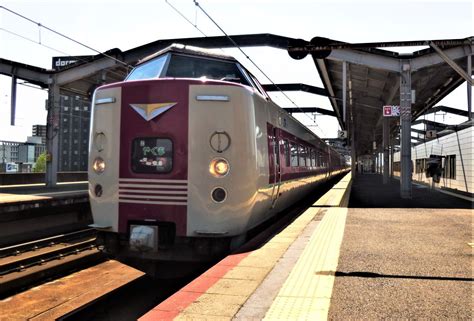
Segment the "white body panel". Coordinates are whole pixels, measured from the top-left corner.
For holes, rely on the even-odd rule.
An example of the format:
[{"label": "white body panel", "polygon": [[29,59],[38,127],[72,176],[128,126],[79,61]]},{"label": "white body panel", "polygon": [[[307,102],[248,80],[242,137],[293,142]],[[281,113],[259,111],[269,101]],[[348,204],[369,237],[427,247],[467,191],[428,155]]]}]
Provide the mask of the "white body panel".
[{"label": "white body panel", "polygon": [[[279,127],[303,140],[316,143],[315,136],[280,108],[260,95],[246,88],[239,86],[225,86],[195,85],[190,87],[189,100],[189,134],[188,167],[189,194],[187,216],[187,236],[205,235],[210,236],[235,236],[244,233],[304,197],[318,184],[329,178],[329,173],[282,182],[278,189],[278,184],[269,184],[269,171],[267,123]],[[231,138],[230,148],[222,153],[218,153],[212,150],[209,143],[210,137],[215,131],[225,131]],[[214,157],[223,157],[230,162],[230,171],[225,177],[215,178],[209,172],[209,164]],[[211,198],[211,190],[216,187],[223,187],[227,192],[227,199],[222,203],[216,203]],[[197,101],[196,96],[228,96],[230,101]],[[278,192],[279,198],[272,208],[272,197],[276,197]]]},{"label": "white body panel", "polygon": [[[93,102],[90,136],[89,161],[88,165],[89,195],[95,225],[99,227],[111,227],[112,231],[118,231],[119,177],[120,143],[121,105],[121,87],[115,87],[101,90],[96,92]],[[95,157],[100,157],[105,160],[105,171],[100,174],[95,173],[92,168]],[[96,134],[104,132],[106,139],[105,144],[103,144],[103,150],[99,151],[96,140]],[[95,100],[114,97],[115,102],[105,104],[95,105]],[[95,197],[94,189],[97,184],[103,185],[103,193],[101,197]]]}]

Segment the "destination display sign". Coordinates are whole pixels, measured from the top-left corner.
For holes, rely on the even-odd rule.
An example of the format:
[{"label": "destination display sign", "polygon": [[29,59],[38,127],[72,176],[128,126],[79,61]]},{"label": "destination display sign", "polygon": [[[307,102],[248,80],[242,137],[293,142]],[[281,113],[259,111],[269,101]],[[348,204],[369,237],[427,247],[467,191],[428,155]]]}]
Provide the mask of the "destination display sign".
[{"label": "destination display sign", "polygon": [[137,138],[133,141],[132,160],[132,169],[134,172],[145,173],[165,173],[171,171],[172,167],[172,143],[170,139],[156,138]]}]

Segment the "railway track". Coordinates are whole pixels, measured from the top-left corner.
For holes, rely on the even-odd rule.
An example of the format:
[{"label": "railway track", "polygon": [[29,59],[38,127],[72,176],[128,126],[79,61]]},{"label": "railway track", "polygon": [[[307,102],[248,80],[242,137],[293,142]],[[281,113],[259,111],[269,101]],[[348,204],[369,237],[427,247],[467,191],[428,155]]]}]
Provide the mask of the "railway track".
[{"label": "railway track", "polygon": [[72,232],[6,247],[0,249],[0,298],[45,281],[97,263],[104,259],[103,254],[96,248],[96,232],[92,229],[85,229]]},{"label": "railway track", "polygon": [[[0,321],[33,320],[113,320],[122,321],[136,319],[190,281],[193,277],[186,280],[175,280],[169,283],[164,283],[145,276],[139,271],[113,260],[106,260],[95,245],[95,232],[91,228],[7,247],[0,248],[0,312]],[[244,252],[257,248],[278,231],[282,229],[324,193],[333,184],[329,182],[328,187],[316,192],[312,196],[280,214],[263,226],[251,232],[246,243],[235,252]],[[15,294],[3,300],[9,294]]]}]

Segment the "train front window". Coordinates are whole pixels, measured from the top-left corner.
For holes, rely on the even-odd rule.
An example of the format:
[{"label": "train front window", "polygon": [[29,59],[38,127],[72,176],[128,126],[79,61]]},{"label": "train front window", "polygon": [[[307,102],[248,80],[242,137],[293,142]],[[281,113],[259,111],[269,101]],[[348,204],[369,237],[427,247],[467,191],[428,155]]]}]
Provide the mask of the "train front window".
[{"label": "train front window", "polygon": [[182,78],[201,78],[217,80],[221,80],[239,83],[249,86],[251,86],[240,70],[235,62],[229,62],[210,59],[172,54],[168,67],[165,73],[165,77]]},{"label": "train front window", "polygon": [[126,80],[132,80],[149,79],[158,78],[160,75],[166,62],[167,55],[165,55],[138,66],[130,73]]},{"label": "train front window", "polygon": [[133,172],[140,173],[167,173],[172,170],[173,150],[172,141],[169,139],[150,137],[144,138],[137,138],[133,140],[132,147],[132,158],[131,160]]}]

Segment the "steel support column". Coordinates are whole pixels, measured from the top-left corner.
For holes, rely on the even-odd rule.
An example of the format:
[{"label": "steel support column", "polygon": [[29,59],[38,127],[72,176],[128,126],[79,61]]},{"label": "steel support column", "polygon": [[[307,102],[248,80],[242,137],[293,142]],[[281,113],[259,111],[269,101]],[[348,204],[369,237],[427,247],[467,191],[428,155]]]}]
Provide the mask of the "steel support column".
[{"label": "steel support column", "polygon": [[355,177],[356,173],[356,149],[355,134],[354,113],[354,105],[350,103],[350,112],[349,116],[350,122],[350,128],[351,148],[351,173],[352,177]]},{"label": "steel support column", "polygon": [[411,67],[409,61],[402,61],[401,65],[400,84],[400,110],[401,132],[401,159],[400,192],[401,198],[408,199],[412,199],[412,183],[411,138],[411,122],[412,118],[411,111]]},{"label": "steel support column", "polygon": [[[466,82],[467,84],[467,95],[468,115],[468,120],[471,120],[472,118],[472,84],[468,82]],[[472,54],[471,54],[467,56],[467,72],[469,77],[472,77]]]},{"label": "steel support column", "polygon": [[394,165],[395,141],[395,137],[391,137],[390,142],[391,146],[390,147],[390,177],[393,178],[394,176]]},{"label": "steel support column", "polygon": [[386,116],[383,120],[383,184],[388,184],[389,180],[389,147],[390,123],[390,119]]},{"label": "steel support column", "polygon": [[343,107],[343,121],[345,124],[346,120],[346,116],[347,98],[347,64],[344,60],[342,63],[343,70],[342,83],[343,93],[342,91]]},{"label": "steel support column", "polygon": [[14,126],[15,124],[16,106],[16,102],[17,84],[17,77],[14,75],[12,75],[11,92],[11,126]]},{"label": "steel support column", "polygon": [[52,77],[49,87],[48,96],[48,105],[47,128],[47,135],[46,139],[48,156],[46,166],[46,184],[48,187],[52,187],[56,186],[57,182],[58,161],[59,151],[59,122],[60,100],[60,89],[56,82],[56,78]]}]

